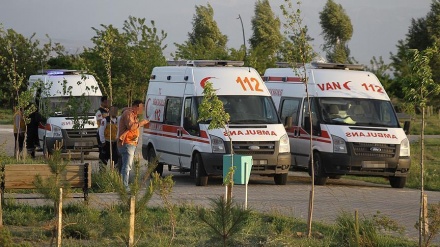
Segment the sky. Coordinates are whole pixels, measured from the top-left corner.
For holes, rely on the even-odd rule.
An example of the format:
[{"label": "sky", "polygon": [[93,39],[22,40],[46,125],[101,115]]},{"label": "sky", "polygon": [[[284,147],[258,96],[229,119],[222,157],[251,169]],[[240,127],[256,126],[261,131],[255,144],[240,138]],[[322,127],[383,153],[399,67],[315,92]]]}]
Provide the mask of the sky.
[{"label": "sky", "polygon": [[[164,43],[168,45],[164,55],[171,60],[170,54],[175,51],[175,42],[180,44],[188,39],[188,34],[192,28],[192,23],[196,5],[206,5],[210,3],[214,10],[214,18],[221,32],[228,36],[228,47],[238,49],[243,43],[243,36],[242,27],[238,15],[242,17],[246,42],[252,35],[251,24],[256,0],[213,0],[209,1],[201,0],[0,0],[0,21],[4,29],[12,29],[26,37],[36,34],[35,38],[46,44],[48,35],[52,40],[65,46],[68,52],[74,54],[80,52],[84,46],[88,47],[93,45],[91,39],[95,33],[91,27],[99,29],[101,24],[110,25],[121,28],[125,20],[130,16],[146,19],[146,24],[150,25],[150,20],[154,20],[157,28],[165,31],[168,35]],[[354,31],[351,39],[348,44],[352,56],[360,63],[368,65],[371,58],[382,56],[385,62],[389,62],[390,52],[395,53],[398,40],[404,39],[413,18],[425,17],[430,10],[431,0],[333,0],[344,8],[352,23]],[[326,57],[322,50],[323,40],[321,27],[319,23],[319,14],[323,9],[327,0],[303,0],[300,7],[304,23],[309,29],[309,34],[314,40],[312,44],[316,52]],[[269,0],[273,11],[282,21],[283,17],[279,7],[285,0]],[[298,0],[291,0],[295,5]],[[249,42],[245,45],[249,48]]]}]

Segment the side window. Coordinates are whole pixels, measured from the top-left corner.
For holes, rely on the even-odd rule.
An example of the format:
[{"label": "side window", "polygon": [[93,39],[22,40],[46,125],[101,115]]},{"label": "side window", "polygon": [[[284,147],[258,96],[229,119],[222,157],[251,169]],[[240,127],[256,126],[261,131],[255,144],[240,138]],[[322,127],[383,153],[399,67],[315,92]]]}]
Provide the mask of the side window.
[{"label": "side window", "polygon": [[165,109],[166,107],[164,119],[165,120],[165,124],[174,125],[180,125],[181,117],[181,107],[182,101],[181,103],[181,98],[169,98],[165,100],[167,101],[166,102]]},{"label": "side window", "polygon": [[282,123],[285,123],[287,117],[291,116],[292,118],[292,122],[293,126],[297,126],[298,124],[299,107],[301,102],[301,98],[286,98],[281,100],[281,104],[280,115]]},{"label": "side window", "polygon": [[183,128],[191,135],[197,135],[197,137],[200,133],[199,125],[197,122],[197,109],[195,106],[194,98],[190,97],[185,99],[184,104],[184,111]]},{"label": "side window", "polygon": [[[310,98],[311,103],[311,107],[312,125],[313,135],[320,135],[320,126],[317,115],[317,109],[316,104],[314,98]],[[301,127],[308,133],[310,133],[310,117],[307,100],[305,98],[303,106],[303,111]]]}]

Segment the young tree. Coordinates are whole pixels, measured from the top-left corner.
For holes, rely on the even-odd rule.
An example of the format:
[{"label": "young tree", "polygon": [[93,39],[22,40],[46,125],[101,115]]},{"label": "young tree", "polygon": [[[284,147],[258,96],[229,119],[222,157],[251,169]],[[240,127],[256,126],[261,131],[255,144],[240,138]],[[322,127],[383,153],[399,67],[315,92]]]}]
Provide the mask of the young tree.
[{"label": "young tree", "polygon": [[415,105],[420,107],[422,114],[420,144],[420,176],[421,186],[420,209],[419,232],[419,246],[422,246],[422,242],[425,236],[425,218],[427,217],[424,213],[424,201],[424,137],[425,115],[425,110],[429,98],[438,95],[440,92],[440,84],[436,83],[432,78],[433,74],[430,65],[430,60],[437,54],[439,49],[435,42],[434,45],[421,52],[416,49],[408,50],[407,57],[409,72],[405,77],[398,78],[402,83],[402,87],[405,94],[405,100]]},{"label": "young tree", "polygon": [[[130,16],[124,23],[121,31],[110,25],[101,25],[102,29],[92,28],[96,33],[92,40],[96,47],[88,48],[81,55],[85,62],[86,68],[92,72],[100,83],[101,87],[105,94],[112,95],[113,100],[113,104],[122,105],[131,105],[132,98],[143,98],[148,85],[148,80],[152,70],[156,66],[164,65],[167,62],[162,52],[167,46],[162,44],[167,35],[163,30],[160,33],[155,26],[155,22],[151,20],[151,26],[146,26],[144,18],[138,18]],[[113,91],[117,93],[114,96]]]},{"label": "young tree", "polygon": [[280,49],[283,39],[280,29],[281,27],[280,19],[276,17],[272,10],[268,0],[258,0],[255,4],[254,15],[251,21],[253,33],[251,38],[249,40],[251,48],[250,53],[249,62],[250,66],[254,67],[260,74],[263,74],[265,69],[269,67],[274,67],[277,60],[277,53]]},{"label": "young tree", "polygon": [[[440,37],[440,1],[434,0],[431,4],[430,12],[427,13],[426,17],[416,19],[412,19],[411,24],[404,40],[399,40],[397,46],[397,54],[391,54],[391,59],[395,77],[404,77],[409,76],[410,72],[409,63],[407,54],[409,49],[416,49],[420,52],[433,45]],[[433,81],[440,82],[440,70],[436,69],[440,66],[440,54],[434,54],[430,60],[430,65],[433,75]],[[393,91],[400,92],[395,94],[400,98],[404,98],[402,87],[398,82],[393,85]],[[439,100],[435,98],[431,98],[428,104],[433,105],[438,105]]]},{"label": "young tree", "polygon": [[190,60],[203,59],[217,59],[221,60],[228,59],[228,50],[226,45],[228,40],[227,36],[221,33],[214,18],[213,20],[214,11],[209,2],[207,6],[196,5],[196,14],[194,14],[192,23],[193,27],[192,32],[188,34],[188,40],[181,44],[173,43],[176,45],[177,49],[174,59],[186,59]]},{"label": "young tree", "polygon": [[[225,110],[222,101],[218,99],[214,88],[212,83],[208,81],[205,85],[203,89],[203,99],[200,105],[198,110],[199,114],[198,122],[206,121],[210,121],[209,124],[208,129],[215,129],[224,128],[225,132],[229,139],[231,153],[233,156],[233,151],[232,140],[228,126],[230,119],[230,115]],[[231,179],[233,173],[229,173],[229,177],[225,179],[226,189],[226,200],[230,201],[232,197],[232,193],[233,179]],[[201,184],[201,181],[197,181],[197,184]],[[200,179],[200,178],[196,176],[196,179]],[[233,162],[233,157],[231,158],[232,162]]]},{"label": "young tree", "polygon": [[[52,45],[51,43],[45,44],[40,48],[40,42],[37,40],[33,41],[34,33],[29,39],[11,29],[5,30],[0,24],[0,101],[2,106],[11,108],[17,103],[11,95],[17,95],[17,91],[19,93],[26,90],[26,83],[23,83],[29,76],[37,71],[42,69],[45,60],[50,52]],[[20,76],[22,81],[20,84],[17,76]],[[15,75],[11,74],[11,69],[14,71]]]},{"label": "young tree", "polygon": [[374,55],[373,57],[370,61],[370,67],[367,68],[367,70],[375,74],[384,87],[388,93],[389,94],[394,95],[390,92],[394,91],[392,89],[393,80],[391,77],[390,72],[391,68],[391,64],[386,64],[381,55],[378,59]]},{"label": "young tree", "polygon": [[[284,25],[286,34],[294,36],[297,44],[298,50],[295,54],[288,54],[293,56],[287,59],[290,65],[295,71],[305,84],[307,99],[308,111],[310,123],[310,138],[309,142],[310,154],[310,160],[311,164],[314,164],[314,155],[312,143],[313,139],[313,130],[311,104],[308,92],[308,78],[306,72],[306,63],[312,60],[312,56],[315,54],[310,44],[308,43],[307,28],[303,26],[302,21],[301,12],[299,7],[302,2],[297,2],[298,7],[296,10],[290,0],[285,0],[285,4],[281,6],[282,11],[285,18],[286,19]],[[311,190],[309,196],[309,201],[308,224],[307,234],[309,238],[312,236],[312,225],[314,201],[315,181],[315,169],[314,165],[311,165]],[[297,62],[304,64],[301,69],[296,69],[295,70]],[[299,58],[301,60],[295,60]]]},{"label": "young tree", "polygon": [[323,30],[324,38],[325,42],[324,47],[324,51],[326,51],[328,61],[338,63],[351,63],[350,52],[347,43],[351,39],[353,32],[353,27],[350,19],[343,8],[341,4],[337,4],[332,0],[328,0],[324,8],[320,13],[320,24]]}]

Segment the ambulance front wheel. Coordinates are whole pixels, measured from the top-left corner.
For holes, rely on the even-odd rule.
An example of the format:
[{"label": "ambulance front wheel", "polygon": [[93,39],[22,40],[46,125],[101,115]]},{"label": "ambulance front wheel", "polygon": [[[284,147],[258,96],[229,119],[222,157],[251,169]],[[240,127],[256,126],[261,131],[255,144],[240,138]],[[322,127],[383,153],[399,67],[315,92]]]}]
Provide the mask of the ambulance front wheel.
[{"label": "ambulance front wheel", "polygon": [[[158,164],[157,165],[152,173],[157,172],[161,177],[163,173],[163,164],[159,163],[156,157],[156,154],[153,148],[151,146],[148,151],[148,157],[147,155],[148,164],[154,165]],[[157,164],[154,164],[155,163]]]},{"label": "ambulance front wheel", "polygon": [[203,162],[200,154],[198,153],[196,153],[193,159],[191,172],[195,179],[196,186],[206,186],[208,181],[208,176],[204,168]]},{"label": "ambulance front wheel", "polygon": [[[325,173],[325,169],[324,169],[323,165],[319,152],[315,152],[313,153],[314,177],[314,184],[317,185],[325,185],[327,181],[328,177]],[[309,173],[311,173],[311,169],[309,167]]]},{"label": "ambulance front wheel", "polygon": [[47,159],[48,156],[53,154],[53,151],[48,144],[48,140],[47,142],[46,137],[44,137],[43,142],[43,153],[44,157],[46,157]]},{"label": "ambulance front wheel", "polygon": [[389,181],[392,188],[402,188],[404,187],[406,183],[407,177],[389,177]]},{"label": "ambulance front wheel", "polygon": [[288,173],[283,173],[285,174],[275,174],[274,177],[274,181],[276,185],[286,185],[287,183]]}]

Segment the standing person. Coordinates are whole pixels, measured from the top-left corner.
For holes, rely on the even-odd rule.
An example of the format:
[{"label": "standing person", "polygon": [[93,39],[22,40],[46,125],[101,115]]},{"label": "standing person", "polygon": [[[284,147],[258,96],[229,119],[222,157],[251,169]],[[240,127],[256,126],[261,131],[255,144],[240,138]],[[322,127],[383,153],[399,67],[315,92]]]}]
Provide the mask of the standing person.
[{"label": "standing person", "polygon": [[143,109],[143,102],[140,100],[135,100],[132,105],[132,107],[125,110],[121,116],[118,127],[119,131],[118,136],[118,149],[121,156],[122,169],[121,170],[123,183],[127,191],[129,191],[129,174],[132,167],[134,156],[140,133],[139,129],[150,121],[145,119],[139,122],[138,115],[142,113]]},{"label": "standing person", "polygon": [[38,134],[38,127],[43,120],[43,118],[39,112],[37,107],[36,110],[29,115],[30,121],[27,125],[26,144],[28,155],[29,153],[32,158],[35,158],[35,153],[36,147],[40,147],[39,139]]},{"label": "standing person", "polygon": [[100,160],[106,165],[110,159],[110,163],[115,165],[118,161],[117,139],[118,125],[118,121],[117,117],[118,113],[118,108],[112,105],[109,109],[109,116],[102,119],[100,124],[99,131],[100,142],[102,146],[102,151],[99,156]]},{"label": "standing person", "polygon": [[101,143],[99,135],[99,130],[102,119],[108,116],[108,110],[109,112],[108,105],[108,100],[107,96],[102,96],[101,99],[101,103],[100,107],[97,111],[95,115],[97,123],[97,131],[96,135],[98,144],[99,152],[100,155],[102,151]]},{"label": "standing person", "polygon": [[[25,137],[26,127],[23,114],[23,108],[16,108],[18,109],[15,113],[13,117],[14,125],[13,123],[14,141],[15,145],[14,152],[14,156],[17,156],[17,154],[21,153],[23,149],[23,145]],[[18,145],[18,151],[17,148],[17,143]]]}]

